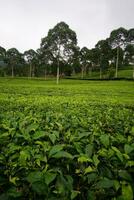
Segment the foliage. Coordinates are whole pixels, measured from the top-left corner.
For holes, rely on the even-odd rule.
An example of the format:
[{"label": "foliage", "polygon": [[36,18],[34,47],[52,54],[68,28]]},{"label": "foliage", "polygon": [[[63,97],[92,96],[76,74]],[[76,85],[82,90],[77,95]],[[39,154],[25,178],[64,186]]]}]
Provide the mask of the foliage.
[{"label": "foliage", "polygon": [[47,54],[47,58],[49,55],[49,59],[52,59],[53,63],[57,66],[57,84],[59,81],[59,75],[60,71],[59,66],[60,66],[60,62],[68,64],[70,58],[74,55],[74,48],[76,48],[77,42],[76,33],[72,30],[69,27],[65,22],[59,22],[54,28],[49,30],[48,33],[47,37],[43,38],[41,42],[41,46],[42,52],[43,54]]},{"label": "foliage", "polygon": [[34,78],[35,72],[35,67],[37,64],[37,53],[32,49],[29,50],[24,52],[24,57],[26,61],[29,65],[30,66],[29,69],[30,67],[29,72],[29,77],[33,76]]},{"label": "foliage", "polygon": [[14,67],[18,65],[18,64],[22,62],[22,56],[20,52],[15,48],[10,48],[12,49],[8,49],[6,53],[6,62],[9,64],[7,65],[11,68],[11,72],[13,78],[14,76]]},{"label": "foliage", "polygon": [[[57,84],[60,77],[75,75],[81,72],[81,78],[86,78],[87,74],[90,74],[90,77],[94,78],[92,71],[98,70],[100,73],[100,78],[112,77],[108,75],[111,68],[115,68],[115,78],[119,77],[118,68],[125,66],[133,65],[133,58],[132,51],[134,47],[134,27],[128,30],[122,27],[115,30],[112,30],[108,38],[98,41],[94,48],[89,49],[85,46],[80,49],[77,45],[77,36],[75,31],[71,30],[68,24],[61,22],[56,24],[53,28],[49,30],[47,36],[45,36],[41,39],[41,43],[37,50],[29,49],[31,50],[26,50],[23,54],[19,52],[16,48],[12,48],[7,50],[0,46],[0,76],[7,76],[40,77],[45,77],[45,80],[49,76],[57,76]],[[132,76],[134,79],[134,68],[132,72]]]},{"label": "foliage", "polygon": [[[126,106],[119,95],[120,102],[114,102],[116,96],[126,90],[125,84],[128,84],[128,88],[133,87],[133,83],[129,82],[114,83],[100,82],[96,83],[92,82],[70,82],[72,87],[68,86],[69,82],[64,82],[62,86],[55,86],[54,82],[30,80],[17,80],[1,79],[0,118],[0,190],[0,199],[40,199],[38,200],[46,199],[50,200],[55,199],[67,200],[76,199],[82,200],[91,199],[116,199],[129,200],[133,199],[134,154],[134,123],[133,102],[131,98],[132,104],[128,100]],[[101,102],[96,93],[96,102],[91,93],[92,89],[94,97],[98,87],[102,95],[109,92],[113,91],[113,95],[112,104],[109,100]],[[130,93],[133,91],[128,89],[126,95],[130,100]],[[6,83],[6,88],[1,86]]]}]

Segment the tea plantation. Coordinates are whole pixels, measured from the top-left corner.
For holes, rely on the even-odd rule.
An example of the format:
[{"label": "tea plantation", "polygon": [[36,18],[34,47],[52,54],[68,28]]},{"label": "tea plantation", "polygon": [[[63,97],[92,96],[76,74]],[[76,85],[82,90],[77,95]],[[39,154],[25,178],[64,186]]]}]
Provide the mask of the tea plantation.
[{"label": "tea plantation", "polygon": [[83,81],[61,80],[59,85],[55,85],[55,80],[39,80],[15,79],[1,78],[0,81],[0,200],[83,200],[133,200],[134,196],[134,81]]}]

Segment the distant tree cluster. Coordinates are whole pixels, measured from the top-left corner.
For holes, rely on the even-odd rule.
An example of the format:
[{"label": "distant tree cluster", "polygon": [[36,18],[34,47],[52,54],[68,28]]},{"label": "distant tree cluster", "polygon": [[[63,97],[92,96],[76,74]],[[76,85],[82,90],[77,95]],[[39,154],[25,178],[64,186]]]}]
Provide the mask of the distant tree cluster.
[{"label": "distant tree cluster", "polygon": [[[100,70],[100,80],[106,72],[109,74],[109,78],[112,77],[118,78],[118,71],[119,67],[134,65],[134,28],[127,30],[124,28],[119,28],[112,31],[108,39],[98,41],[94,48],[90,49],[86,47],[80,48],[77,44],[77,36],[75,32],[64,22],[59,22],[54,28],[49,30],[47,36],[41,39],[40,47],[35,51],[32,49],[25,51],[24,53],[20,53],[16,48],[12,48],[7,50],[0,46],[0,76],[18,76],[39,77],[56,76],[58,84],[60,76],[67,76],[74,75],[80,72],[83,79],[85,74],[91,74],[93,70]],[[134,69],[133,71],[133,79],[134,77]]]}]

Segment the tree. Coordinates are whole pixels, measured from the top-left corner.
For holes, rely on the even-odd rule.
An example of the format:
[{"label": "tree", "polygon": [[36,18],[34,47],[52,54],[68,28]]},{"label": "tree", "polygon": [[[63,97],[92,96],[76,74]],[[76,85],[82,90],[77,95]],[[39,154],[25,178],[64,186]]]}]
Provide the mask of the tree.
[{"label": "tree", "polygon": [[111,48],[109,44],[108,39],[104,40],[101,40],[97,43],[95,47],[98,49],[100,58],[100,80],[102,77],[102,71],[107,71],[107,70],[109,66],[109,61],[111,58]]},{"label": "tree", "polygon": [[128,44],[125,49],[125,56],[127,59],[129,64],[133,65],[133,80],[134,78],[134,45],[130,44]]},{"label": "tree", "polygon": [[100,52],[98,48],[92,48],[91,51],[91,60],[93,64],[94,67],[98,67],[99,66],[100,58]]},{"label": "tree", "polygon": [[0,46],[0,61],[4,61],[6,57],[6,52],[5,48],[4,48]]},{"label": "tree", "polygon": [[74,54],[73,53],[68,62],[68,63],[71,67],[71,71],[74,76],[77,72],[81,71],[80,70],[80,47],[76,46],[75,46],[73,50]]},{"label": "tree", "polygon": [[4,48],[0,46],[0,75],[4,76],[3,75],[5,76],[6,62],[6,52],[5,48]]},{"label": "tree", "polygon": [[35,76],[35,68],[37,61],[37,53],[32,49],[29,50],[24,52],[24,57],[29,66],[29,76],[30,78]]},{"label": "tree", "polygon": [[54,58],[52,53],[49,48],[48,44],[49,42],[47,37],[43,38],[41,42],[40,49],[38,50],[39,52],[39,57],[40,65],[43,66],[44,70],[45,78],[46,80],[46,75],[48,70],[48,66],[49,68],[50,66],[53,62],[56,64],[56,60]]},{"label": "tree", "polygon": [[11,66],[11,74],[13,79],[14,75],[14,67],[18,64],[20,63],[21,55],[19,51],[15,48],[10,48],[12,49],[8,49],[7,52],[7,59],[6,57],[8,64],[9,65]]},{"label": "tree", "polygon": [[134,44],[134,28],[130,29],[128,31],[127,41],[127,45],[130,44]]},{"label": "tree", "polygon": [[87,47],[83,47],[80,51],[80,57],[81,71],[81,78],[83,79],[84,75],[84,71],[85,72],[87,67],[91,62],[90,52],[88,48]]},{"label": "tree", "polygon": [[56,61],[57,65],[57,85],[59,82],[59,76],[60,66],[60,62],[68,62],[69,58],[73,53],[74,55],[73,48],[73,47],[77,45],[77,41],[76,34],[73,30],[72,31],[69,27],[65,22],[59,22],[54,28],[49,30],[47,37],[43,38],[41,42],[41,48],[45,49],[49,52],[52,57],[53,60]]},{"label": "tree", "polygon": [[127,53],[129,57],[130,61],[133,65],[133,80],[134,78],[134,28],[133,28],[129,30],[128,31],[128,35],[127,42],[128,46],[126,48]]},{"label": "tree", "polygon": [[115,30],[112,31],[110,35],[109,42],[110,44],[113,49],[116,48],[117,55],[116,58],[116,72],[115,76],[117,79],[118,75],[118,71],[119,59],[119,49],[120,47],[124,47],[125,46],[127,41],[128,31],[125,29],[121,27],[122,28],[119,28]]}]

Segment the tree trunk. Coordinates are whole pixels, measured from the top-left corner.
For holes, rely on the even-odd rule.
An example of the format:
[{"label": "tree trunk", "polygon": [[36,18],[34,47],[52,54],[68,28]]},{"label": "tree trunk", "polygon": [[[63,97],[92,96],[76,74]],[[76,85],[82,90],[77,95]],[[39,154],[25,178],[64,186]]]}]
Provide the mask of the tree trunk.
[{"label": "tree trunk", "polygon": [[7,75],[5,71],[4,72],[4,77],[8,76]]},{"label": "tree trunk", "polygon": [[102,70],[100,66],[100,79],[102,79]]},{"label": "tree trunk", "polygon": [[92,67],[89,67],[89,76],[92,77]]},{"label": "tree trunk", "polygon": [[117,47],[117,53],[116,66],[116,71],[115,78],[119,77],[118,76],[118,71],[119,59],[119,47]]},{"label": "tree trunk", "polygon": [[81,73],[81,79],[85,78],[84,77],[84,68],[82,66]]},{"label": "tree trunk", "polygon": [[47,70],[45,66],[45,68],[45,81],[46,79]]},{"label": "tree trunk", "polygon": [[72,73],[75,77],[76,71],[75,73],[75,68],[73,67]]},{"label": "tree trunk", "polygon": [[58,58],[58,62],[57,71],[57,84],[59,84],[59,60]]},{"label": "tree trunk", "polygon": [[134,65],[133,67],[133,80],[134,78]]},{"label": "tree trunk", "polygon": [[31,79],[32,71],[32,64],[30,63],[29,76]]},{"label": "tree trunk", "polygon": [[32,77],[35,77],[35,66],[33,64],[32,73]]},{"label": "tree trunk", "polygon": [[58,50],[58,54],[57,67],[57,78],[56,83],[59,84],[59,70],[60,72],[59,68],[59,64],[60,52],[60,46],[59,44]]},{"label": "tree trunk", "polygon": [[14,78],[14,68],[12,64],[12,78]]}]

